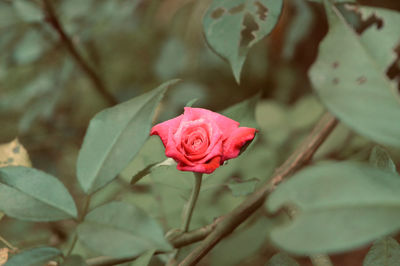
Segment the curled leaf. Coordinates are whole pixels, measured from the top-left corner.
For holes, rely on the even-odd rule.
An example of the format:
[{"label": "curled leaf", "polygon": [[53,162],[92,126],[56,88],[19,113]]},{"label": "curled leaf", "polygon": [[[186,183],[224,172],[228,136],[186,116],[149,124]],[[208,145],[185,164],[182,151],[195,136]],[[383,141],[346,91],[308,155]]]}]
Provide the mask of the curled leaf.
[{"label": "curled leaf", "polygon": [[22,145],[16,137],[13,141],[0,145],[0,167],[11,166],[22,166],[31,167],[32,165],[27,151]]}]

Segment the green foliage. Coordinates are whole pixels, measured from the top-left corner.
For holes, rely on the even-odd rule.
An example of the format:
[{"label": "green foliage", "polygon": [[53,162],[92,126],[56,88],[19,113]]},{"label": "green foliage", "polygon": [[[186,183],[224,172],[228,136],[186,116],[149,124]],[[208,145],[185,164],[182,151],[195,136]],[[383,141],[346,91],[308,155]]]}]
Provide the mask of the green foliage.
[{"label": "green foliage", "polygon": [[396,166],[392,159],[391,158],[388,152],[382,148],[378,146],[375,146],[371,152],[369,160],[371,164],[383,170],[387,170],[392,172],[397,173]]},{"label": "green foliage", "polygon": [[177,39],[171,39],[167,40],[162,49],[161,53],[157,62],[155,66],[155,71],[157,75],[161,79],[167,79],[176,78],[184,69],[186,57],[185,56],[185,47],[181,41]]},{"label": "green foliage", "polygon": [[383,22],[381,29],[373,25],[365,30],[360,36],[350,26],[338,9],[326,3],[326,10],[329,20],[329,32],[321,43],[317,59],[311,68],[309,74],[312,83],[316,91],[327,108],[341,120],[359,133],[381,143],[399,147],[400,142],[398,137],[400,133],[400,125],[397,121],[400,116],[400,96],[395,82],[387,77],[386,73],[396,57],[394,50],[398,44],[400,28],[396,26],[400,24],[400,13],[385,9],[363,7],[357,8],[357,12],[365,19],[373,15]]},{"label": "green foliage", "polygon": [[[267,0],[253,1],[237,0],[233,1],[219,0],[213,0],[207,12],[204,17],[203,23],[204,31],[207,40],[212,49],[218,54],[227,60],[230,64],[236,80],[239,84],[241,70],[248,52],[252,46],[271,32],[278,20],[281,12],[283,0]],[[244,30],[248,31],[245,35]]]},{"label": "green foliage", "polygon": [[[18,23],[18,17],[15,11],[15,8],[6,3],[2,2],[0,2],[0,16],[1,18],[0,29],[3,29],[7,27],[15,24]],[[1,41],[0,42],[2,45],[0,45],[0,49],[4,42],[4,40],[7,35],[8,34],[3,34],[2,36],[3,40]],[[13,35],[9,33],[8,36]]]},{"label": "green foliage", "polygon": [[12,1],[13,5],[21,19],[26,22],[30,23],[35,22],[39,22],[43,20],[44,18],[44,13],[33,1],[25,0],[14,0],[16,1]]},{"label": "green foliage", "polygon": [[275,229],[271,235],[272,240],[279,246],[288,251],[299,254],[314,254],[338,252],[355,248],[365,244],[377,238],[396,231],[400,228],[398,209],[400,205],[400,179],[397,174],[355,162],[329,162],[307,168],[294,175],[291,179],[279,186],[277,190],[273,192],[266,204],[270,211],[276,211],[285,205],[292,208],[293,222]]},{"label": "green foliage", "polygon": [[363,266],[390,266],[398,264],[400,260],[400,246],[398,242],[394,239],[390,237],[385,237],[376,241],[375,241],[370,250],[366,256],[363,262]]},{"label": "green foliage", "polygon": [[32,30],[25,34],[22,40],[16,46],[14,52],[14,58],[17,64],[26,64],[31,63],[38,59],[46,48],[47,44],[38,31]]},{"label": "green foliage", "polygon": [[81,256],[77,255],[73,255],[68,257],[67,257],[61,265],[62,266],[87,266],[86,262],[85,261]]},{"label": "green foliage", "polygon": [[11,166],[0,168],[0,210],[9,216],[23,220],[34,221],[54,221],[77,217],[77,210],[74,201],[68,191],[60,181],[54,177],[41,171],[31,168],[19,166]]},{"label": "green foliage", "polygon": [[92,193],[101,188],[111,181],[124,169],[137,153],[140,149],[149,135],[154,112],[162,97],[168,87],[177,82],[177,80],[173,80],[160,86],[156,89],[150,92],[134,98],[129,101],[107,109],[97,114],[91,121],[79,154],[77,165],[77,171],[78,179],[83,189],[87,194]]},{"label": "green foliage", "polygon": [[[212,261],[212,265],[234,265],[240,262],[246,261],[248,259],[261,248],[265,240],[264,237],[267,236],[268,232],[273,225],[271,221],[263,217],[251,224],[247,224],[240,231],[228,238],[223,242],[224,244],[217,247],[211,257]],[[221,256],[221,254],[229,254],[229,256]],[[236,252],[232,252],[233,249]]]},{"label": "green foliage", "polygon": [[285,253],[277,253],[279,254],[275,254],[267,263],[266,266],[299,266],[299,265],[295,260]]},{"label": "green foliage", "polygon": [[56,258],[62,256],[62,252],[58,249],[53,247],[37,247],[39,248],[35,248],[28,250],[22,251],[22,252],[15,255],[11,258],[9,259],[5,265],[6,266],[19,266],[23,265],[30,266],[41,266],[48,261]]},{"label": "green foliage", "polygon": [[222,111],[222,114],[240,123],[240,126],[257,128],[258,126],[255,120],[255,108],[261,96],[261,94],[259,93],[248,99],[242,101]]},{"label": "green foliage", "polygon": [[162,251],[170,250],[170,245],[164,238],[162,229],[157,222],[153,219],[144,211],[138,208],[133,205],[121,202],[111,202],[95,209],[87,215],[84,222],[78,226],[78,234],[79,240],[83,242],[86,246],[100,254],[117,258],[123,258],[137,256],[147,251],[156,249]]},{"label": "green foliage", "polygon": [[255,178],[251,179],[249,179],[244,181],[230,182],[228,185],[229,189],[232,191],[232,195],[237,196],[244,196],[248,195],[254,191],[258,183],[258,180]]},{"label": "green foliage", "polygon": [[[211,174],[203,176],[203,183],[190,228],[194,229],[209,225],[243,203],[249,195],[265,183],[305,137],[327,108],[341,122],[314,155],[310,165],[277,186],[265,204],[272,210],[284,208],[285,212],[269,215],[260,210],[251,215],[242,215],[243,223],[213,248],[200,265],[300,265],[283,251],[304,255],[347,251],[334,259],[346,261],[342,266],[362,264],[359,257],[348,251],[377,239],[364,261],[365,265],[396,265],[398,259],[398,243],[387,235],[399,231],[399,175],[395,169],[400,160],[398,78],[400,74],[398,53],[400,33],[400,2],[388,0],[357,1],[353,0],[212,0],[208,1],[72,0],[0,0],[0,152],[3,156],[2,165],[22,164],[10,145],[1,145],[17,137],[26,149],[24,164],[36,168],[14,167],[0,168],[0,217],[0,239],[17,246],[17,254],[9,249],[9,265],[43,265],[55,260],[60,266],[110,264],[107,260],[130,259],[124,265],[166,265],[173,250],[163,234],[181,227],[181,215],[193,185],[192,173],[177,171],[174,160],[166,160],[165,149],[158,137],[148,138],[151,125],[179,115],[185,105],[217,110],[244,126],[258,128],[257,137],[240,157],[228,161]],[[101,87],[122,103],[108,109]],[[165,83],[155,90],[149,90],[165,80],[178,77],[185,81],[167,90],[176,80]],[[181,250],[178,262],[194,249],[196,245],[188,245]],[[51,21],[46,3],[54,7]],[[53,247],[30,249],[45,244]],[[75,201],[81,211],[78,219]],[[221,58],[229,62],[232,73]],[[318,163],[332,159],[340,162]],[[6,249],[1,249],[0,263]],[[75,233],[79,240],[73,245]],[[53,174],[56,178],[37,169]]]},{"label": "green foliage", "polygon": [[141,170],[133,176],[130,182],[131,185],[133,185],[141,179],[152,172],[155,169],[161,166],[167,166],[174,165],[176,164],[174,160],[172,159],[167,159],[160,162],[150,164],[143,169]]},{"label": "green foliage", "polygon": [[136,259],[134,259],[136,260],[129,265],[131,266],[145,266],[149,265],[150,261],[154,254],[155,250],[150,250],[144,253]]}]

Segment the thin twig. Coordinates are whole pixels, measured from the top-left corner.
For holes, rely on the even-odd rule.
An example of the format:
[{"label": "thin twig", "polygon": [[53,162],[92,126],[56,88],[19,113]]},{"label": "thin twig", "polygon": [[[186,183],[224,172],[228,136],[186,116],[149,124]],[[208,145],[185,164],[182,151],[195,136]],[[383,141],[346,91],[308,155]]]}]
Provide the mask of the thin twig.
[{"label": "thin twig", "polygon": [[69,52],[76,62],[88,76],[92,82],[95,88],[102,96],[106,100],[108,104],[112,106],[118,104],[117,100],[106,88],[103,81],[93,68],[84,58],[79,52],[77,48],[74,44],[72,40],[65,31],[56,14],[56,12],[52,5],[51,0],[43,0],[45,9],[47,13],[47,20],[57,33]]},{"label": "thin twig", "polygon": [[169,242],[176,248],[178,248],[189,245],[191,244],[202,240],[210,234],[215,228],[219,222],[223,217],[218,217],[220,218],[215,219],[213,223],[207,225],[191,231],[181,234],[178,235],[171,239],[169,239]]},{"label": "thin twig", "polygon": [[316,125],[310,134],[287,160],[283,164],[281,167],[276,170],[272,178],[262,186],[231,212],[223,217],[217,224],[215,228],[198,247],[193,250],[178,266],[189,266],[194,265],[200,261],[217,243],[233,231],[262,205],[267,197],[283,179],[291,175],[310,161],[317,150],[334,129],[338,122],[336,118],[329,113],[326,113]]}]

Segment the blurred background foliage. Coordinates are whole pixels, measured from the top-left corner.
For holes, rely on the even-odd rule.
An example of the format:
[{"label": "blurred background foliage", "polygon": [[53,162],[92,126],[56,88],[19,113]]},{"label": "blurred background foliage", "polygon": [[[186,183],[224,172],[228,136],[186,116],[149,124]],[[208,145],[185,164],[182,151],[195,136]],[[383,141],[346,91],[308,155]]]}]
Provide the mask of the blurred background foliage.
[{"label": "blurred background foliage", "polygon": [[[197,97],[194,106],[219,111],[262,92],[259,100],[248,100],[249,111],[259,129],[258,138],[246,153],[206,177],[195,213],[192,228],[208,224],[216,217],[232,209],[261,182],[266,180],[277,165],[282,162],[305,135],[323,112],[324,108],[312,92],[307,73],[318,52],[318,45],[327,30],[324,11],[320,3],[297,0],[285,1],[282,15],[277,26],[270,35],[252,48],[244,65],[240,85],[236,83],[229,65],[210,50],[203,37],[202,18],[211,1],[177,0],[58,0],[52,2],[59,20],[77,50],[101,78],[102,85],[120,102],[124,101],[150,90],[169,79],[180,78],[182,82],[170,89],[157,112],[156,121],[166,120],[182,112],[183,105]],[[75,197],[78,206],[82,206],[82,192],[76,180],[75,172],[77,155],[89,121],[95,114],[110,105],[93,84],[91,79],[71,55],[70,51],[50,22],[42,0],[0,0],[0,143],[6,143],[18,137],[29,153],[33,166],[56,176],[65,184]],[[133,187],[128,186],[131,177],[141,169],[165,158],[162,145],[158,138],[150,138],[140,153],[118,179],[94,196],[91,205],[96,206],[114,199],[135,203],[159,219],[165,230],[179,226],[181,209],[190,192],[192,179],[189,173],[179,172],[173,167],[160,167]],[[224,241],[202,262],[206,265],[256,265],[257,261],[272,256],[273,250],[261,235],[265,235],[274,222],[261,209],[258,214],[247,222],[233,235]],[[49,244],[64,248],[69,244],[74,224],[69,222],[47,223],[29,223],[3,218],[0,227],[0,234],[20,248],[43,244]],[[373,143],[359,136],[341,124],[317,154],[316,158],[367,160]],[[358,0],[360,4],[379,6],[400,11],[400,2],[391,0]],[[79,244],[76,251],[86,257],[98,255]],[[395,161],[400,161],[400,152],[392,149],[391,154]],[[347,17],[357,26],[359,17]],[[337,260],[346,263],[347,256],[337,256]],[[352,259],[357,261],[358,256],[353,254]]]}]

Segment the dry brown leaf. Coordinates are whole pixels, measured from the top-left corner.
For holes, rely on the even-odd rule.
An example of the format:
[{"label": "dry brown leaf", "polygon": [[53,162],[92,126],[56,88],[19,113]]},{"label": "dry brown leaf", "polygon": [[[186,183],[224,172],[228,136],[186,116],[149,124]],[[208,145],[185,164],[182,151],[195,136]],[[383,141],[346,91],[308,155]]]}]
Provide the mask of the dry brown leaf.
[{"label": "dry brown leaf", "polygon": [[7,262],[8,258],[9,249],[7,248],[1,248],[0,251],[0,266],[2,266]]},{"label": "dry brown leaf", "polygon": [[28,154],[26,150],[18,140],[16,137],[13,141],[0,145],[0,167],[11,166],[22,166],[31,167],[32,165]]}]

